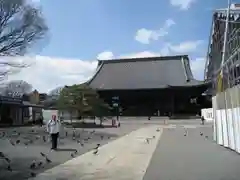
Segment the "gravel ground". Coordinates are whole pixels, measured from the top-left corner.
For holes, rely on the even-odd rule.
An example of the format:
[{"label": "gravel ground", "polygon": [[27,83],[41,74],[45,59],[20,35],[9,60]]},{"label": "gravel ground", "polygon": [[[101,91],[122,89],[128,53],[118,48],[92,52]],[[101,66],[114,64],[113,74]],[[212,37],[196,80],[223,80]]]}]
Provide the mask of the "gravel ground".
[{"label": "gravel ground", "polygon": [[[72,138],[73,130],[72,128],[64,128],[61,132],[59,146],[59,151],[53,152],[50,151],[51,143],[48,139],[48,136],[46,132],[44,127],[29,127],[7,128],[0,128],[0,152],[3,152],[11,161],[10,165],[13,171],[7,170],[8,163],[2,158],[0,158],[0,180],[21,180],[28,179],[32,173],[36,174],[44,171],[55,166],[65,162],[73,158],[71,155],[76,149],[79,152],[73,156],[78,156],[87,152],[95,147],[98,142],[102,145],[141,127],[141,125],[123,125],[119,128],[111,128],[83,129],[79,128],[75,129],[76,133],[76,138],[74,139]],[[30,166],[34,160],[37,164],[42,162],[42,165],[37,167],[32,170]],[[47,163],[45,158],[41,156],[40,152],[43,152],[53,162]],[[16,145],[11,145],[9,139],[15,144]],[[42,136],[46,137],[46,141],[45,143]],[[19,144],[16,143],[17,140],[21,140]],[[4,131],[6,135],[2,137]],[[83,145],[80,144],[79,139]],[[25,145],[26,142],[29,145]]]}]

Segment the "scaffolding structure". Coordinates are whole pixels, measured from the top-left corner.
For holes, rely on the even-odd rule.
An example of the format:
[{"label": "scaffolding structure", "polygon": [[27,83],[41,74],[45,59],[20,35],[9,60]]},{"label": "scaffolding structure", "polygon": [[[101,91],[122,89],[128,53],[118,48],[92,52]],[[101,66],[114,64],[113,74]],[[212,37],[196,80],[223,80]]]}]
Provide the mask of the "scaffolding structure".
[{"label": "scaffolding structure", "polygon": [[[240,152],[240,118],[239,120],[240,112],[240,7],[232,6],[231,8],[218,10],[215,11],[213,17],[213,21],[206,65],[205,68],[205,80],[210,80],[212,83],[212,99],[214,118],[214,137],[218,144],[223,145],[239,152]],[[225,28],[227,24],[228,28]]]}]

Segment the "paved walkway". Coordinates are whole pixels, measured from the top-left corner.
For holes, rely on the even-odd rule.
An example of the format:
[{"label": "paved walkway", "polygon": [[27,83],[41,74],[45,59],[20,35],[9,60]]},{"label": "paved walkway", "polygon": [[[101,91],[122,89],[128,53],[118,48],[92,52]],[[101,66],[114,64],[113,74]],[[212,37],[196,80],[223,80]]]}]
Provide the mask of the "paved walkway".
[{"label": "paved walkway", "polygon": [[[176,126],[175,128],[167,128],[167,126],[153,125],[146,125],[146,127],[137,130],[101,147],[97,155],[92,154],[94,150],[44,172],[38,175],[34,180],[41,180],[45,179],[52,180],[124,180],[198,180],[206,179],[217,180],[239,180],[240,174],[240,156],[233,152],[217,145],[211,141],[211,127],[202,127],[195,126],[195,128],[189,127]],[[203,132],[203,136],[200,136],[200,132]]]},{"label": "paved walkway", "polygon": [[[187,136],[184,136],[186,130],[178,128],[180,129],[164,129],[164,132],[155,151],[146,173],[143,180],[240,180],[240,155],[234,152],[224,148],[216,144],[212,140],[211,133],[211,128],[187,129]],[[203,136],[199,135],[202,131]]]},{"label": "paved walkway", "polygon": [[47,171],[37,176],[34,180],[55,180],[60,179],[64,180],[68,179],[75,180],[98,180],[102,179],[107,180],[141,180],[145,173],[154,151],[156,147],[162,133],[162,130],[158,131],[157,132],[158,126],[149,126],[151,127],[142,128],[132,132],[125,136],[103,146],[99,150],[97,155],[93,154],[94,150]]}]

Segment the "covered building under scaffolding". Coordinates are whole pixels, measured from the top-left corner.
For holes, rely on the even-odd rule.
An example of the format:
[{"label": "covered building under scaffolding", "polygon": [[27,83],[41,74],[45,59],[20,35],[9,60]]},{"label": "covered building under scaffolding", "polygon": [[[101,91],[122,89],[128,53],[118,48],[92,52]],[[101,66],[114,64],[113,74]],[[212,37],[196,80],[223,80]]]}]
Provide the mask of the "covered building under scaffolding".
[{"label": "covered building under scaffolding", "polygon": [[[218,144],[225,146],[238,152],[240,152],[240,83],[240,4],[232,4],[230,9],[219,9],[214,11],[212,19],[212,27],[210,32],[209,47],[208,51],[206,64],[205,69],[205,80],[212,82],[212,86],[211,90],[214,122],[214,138]],[[224,34],[225,30],[228,33],[225,39]],[[224,40],[226,43],[226,49],[224,52]],[[228,32],[225,27],[227,22],[228,28]],[[225,51],[225,57],[223,60],[223,54]]]}]

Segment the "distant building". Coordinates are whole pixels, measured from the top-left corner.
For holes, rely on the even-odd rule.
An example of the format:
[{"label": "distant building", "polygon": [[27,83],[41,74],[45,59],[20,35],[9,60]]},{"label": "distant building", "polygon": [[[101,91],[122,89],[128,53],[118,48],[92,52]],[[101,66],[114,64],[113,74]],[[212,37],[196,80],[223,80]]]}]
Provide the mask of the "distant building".
[{"label": "distant building", "polygon": [[204,98],[201,94],[208,88],[208,84],[198,80],[194,79],[190,66],[187,54],[182,56],[149,57],[143,58],[120,59],[103,61],[99,60],[96,72],[92,78],[87,82],[92,88],[96,89],[102,98],[110,104],[117,105],[120,107],[122,116],[160,116],[169,115],[173,116],[182,115],[194,115],[199,114],[202,107],[212,104]]},{"label": "distant building", "polygon": [[36,122],[39,117],[42,113],[42,109],[43,107],[40,103],[39,94],[37,90],[36,90],[31,93],[27,94],[25,94],[22,96],[0,96],[0,125],[6,124],[19,125],[26,123],[32,122]]}]

